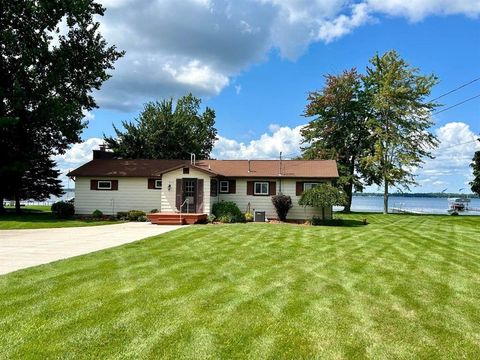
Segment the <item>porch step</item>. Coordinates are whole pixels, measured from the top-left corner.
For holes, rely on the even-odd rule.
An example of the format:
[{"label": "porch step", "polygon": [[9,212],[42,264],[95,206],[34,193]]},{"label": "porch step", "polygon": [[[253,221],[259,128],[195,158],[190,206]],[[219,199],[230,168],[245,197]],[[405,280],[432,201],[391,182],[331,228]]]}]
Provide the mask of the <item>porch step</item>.
[{"label": "porch step", "polygon": [[146,216],[152,224],[165,225],[176,225],[193,224],[201,222],[206,222],[208,215],[206,214],[194,214],[190,213],[188,214],[184,214],[174,213],[153,213]]}]

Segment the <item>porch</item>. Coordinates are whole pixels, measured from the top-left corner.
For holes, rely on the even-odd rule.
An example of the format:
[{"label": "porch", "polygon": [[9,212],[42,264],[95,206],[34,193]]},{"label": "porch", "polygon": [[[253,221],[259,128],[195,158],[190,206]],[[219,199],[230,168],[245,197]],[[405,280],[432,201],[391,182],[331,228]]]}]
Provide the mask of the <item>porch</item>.
[{"label": "porch", "polygon": [[202,213],[187,213],[161,212],[159,213],[153,213],[147,214],[147,218],[152,224],[165,225],[189,225],[198,223],[202,223],[207,222],[208,214]]}]

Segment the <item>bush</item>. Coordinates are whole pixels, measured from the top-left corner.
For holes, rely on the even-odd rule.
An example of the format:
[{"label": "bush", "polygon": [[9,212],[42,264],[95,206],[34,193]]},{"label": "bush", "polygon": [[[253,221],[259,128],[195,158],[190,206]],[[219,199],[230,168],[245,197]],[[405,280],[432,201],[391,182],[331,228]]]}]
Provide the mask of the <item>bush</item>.
[{"label": "bush", "polygon": [[245,221],[248,222],[252,222],[254,219],[254,214],[251,212],[247,212],[243,215],[245,216]]},{"label": "bush", "polygon": [[139,216],[137,219],[138,222],[147,222],[148,220],[149,219],[145,216]]},{"label": "bush", "polygon": [[220,222],[225,223],[245,222],[245,217],[238,207],[235,202],[225,202],[221,201],[223,202],[214,203],[212,207],[212,213]]},{"label": "bush", "polygon": [[52,204],[51,209],[52,213],[58,218],[65,219],[73,217],[75,211],[74,210],[74,204],[70,202],[65,202],[62,201]]},{"label": "bush", "polygon": [[212,214],[208,216],[207,220],[209,223],[213,223],[216,219],[216,216]]},{"label": "bush", "polygon": [[138,219],[140,218],[143,217],[146,217],[146,213],[144,211],[136,210],[129,210],[128,213],[127,217],[129,221],[142,221]]},{"label": "bush", "polygon": [[151,212],[149,213],[158,213],[158,209],[153,209],[149,211]]},{"label": "bush", "polygon": [[97,219],[103,217],[103,212],[101,210],[97,209],[96,210],[92,212],[92,217]]},{"label": "bush", "polygon": [[311,225],[316,226],[341,226],[344,224],[343,223],[342,219],[322,219],[321,217],[317,216],[313,216],[311,220]]},{"label": "bush", "polygon": [[279,194],[272,197],[272,202],[276,210],[276,212],[280,221],[286,221],[287,216],[288,212],[292,207],[292,201],[291,197],[283,194]]},{"label": "bush", "polygon": [[128,218],[128,213],[126,212],[117,212],[117,216],[116,214],[117,219],[122,220],[127,220]]}]

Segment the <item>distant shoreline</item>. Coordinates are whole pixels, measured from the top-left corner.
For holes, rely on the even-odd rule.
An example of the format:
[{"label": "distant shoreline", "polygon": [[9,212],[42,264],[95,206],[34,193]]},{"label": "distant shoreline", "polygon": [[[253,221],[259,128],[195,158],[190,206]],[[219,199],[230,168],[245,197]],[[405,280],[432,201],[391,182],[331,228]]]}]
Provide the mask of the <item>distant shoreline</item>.
[{"label": "distant shoreline", "polygon": [[[455,193],[393,193],[388,195],[391,197],[409,197],[416,198],[420,197],[429,198],[440,198],[459,197],[466,196],[469,198],[479,198],[479,195],[475,194]],[[383,193],[373,193],[367,192],[365,193],[354,193],[353,196],[356,197],[371,197],[378,196],[383,197]]]}]

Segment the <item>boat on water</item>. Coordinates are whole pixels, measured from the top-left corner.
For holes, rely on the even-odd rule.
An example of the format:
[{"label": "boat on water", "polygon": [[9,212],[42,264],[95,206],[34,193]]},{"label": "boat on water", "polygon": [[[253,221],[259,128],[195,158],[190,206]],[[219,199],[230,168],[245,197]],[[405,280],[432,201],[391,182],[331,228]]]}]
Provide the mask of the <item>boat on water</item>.
[{"label": "boat on water", "polygon": [[448,198],[449,209],[447,210],[450,212],[468,211],[469,209],[469,204],[471,200],[467,197],[457,197],[453,198]]}]

